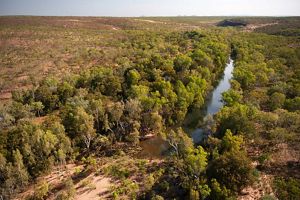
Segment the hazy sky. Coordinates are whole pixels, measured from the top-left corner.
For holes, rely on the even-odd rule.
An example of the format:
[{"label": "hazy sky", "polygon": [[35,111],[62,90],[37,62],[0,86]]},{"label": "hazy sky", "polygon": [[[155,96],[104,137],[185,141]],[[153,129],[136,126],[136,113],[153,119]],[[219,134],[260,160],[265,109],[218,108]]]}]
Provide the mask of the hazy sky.
[{"label": "hazy sky", "polygon": [[166,16],[189,15],[207,16],[218,15],[248,15],[271,16],[300,16],[300,0],[0,0],[0,15],[56,15],[79,16]]}]

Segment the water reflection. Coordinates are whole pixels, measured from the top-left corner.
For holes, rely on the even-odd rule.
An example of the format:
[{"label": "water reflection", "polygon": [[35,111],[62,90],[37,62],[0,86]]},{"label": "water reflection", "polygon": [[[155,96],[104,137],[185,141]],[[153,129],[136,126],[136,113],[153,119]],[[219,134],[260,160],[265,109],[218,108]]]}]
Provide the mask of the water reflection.
[{"label": "water reflection", "polygon": [[163,157],[163,153],[167,151],[169,147],[168,143],[162,138],[160,136],[156,136],[156,137],[151,138],[140,142],[140,147],[141,145],[142,150],[139,155],[139,156],[143,158],[145,157],[155,159],[159,159]]},{"label": "water reflection", "polygon": [[[205,133],[209,133],[210,127],[213,123],[213,115],[216,114],[223,105],[222,101],[222,93],[230,89],[230,80],[232,77],[233,67],[234,69],[233,60],[230,58],[230,62],[226,65],[223,76],[221,80],[217,86],[207,99],[206,104],[202,109],[195,109],[188,113],[184,124],[184,128],[186,132],[190,134],[193,139],[194,143],[198,143],[202,141],[205,135]],[[142,149],[140,156],[142,157],[161,158],[163,153],[168,151],[169,146],[166,141],[161,138],[162,137],[157,136],[140,142]],[[204,122],[205,126],[201,125],[199,129],[199,121]]]},{"label": "water reflection", "polygon": [[185,128],[188,133],[190,133],[194,141],[194,143],[198,143],[202,141],[204,137],[204,132],[206,132],[204,127],[198,128],[199,121],[204,121],[206,120],[218,112],[223,105],[222,98],[222,93],[230,89],[231,85],[230,84],[230,79],[231,79],[233,75],[232,74],[234,68],[234,64],[232,59],[230,59],[228,64],[226,66],[224,71],[224,75],[218,85],[213,91],[207,100],[206,106],[204,106],[204,109],[200,110],[193,110],[189,115],[188,113],[187,120],[185,121],[189,121],[185,124]]}]

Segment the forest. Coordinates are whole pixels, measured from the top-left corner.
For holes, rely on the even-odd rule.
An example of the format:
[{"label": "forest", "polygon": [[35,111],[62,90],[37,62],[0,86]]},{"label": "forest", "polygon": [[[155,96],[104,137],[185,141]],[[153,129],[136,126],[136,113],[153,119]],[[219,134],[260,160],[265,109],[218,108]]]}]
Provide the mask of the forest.
[{"label": "forest", "polygon": [[[90,23],[79,23],[68,18],[10,17],[0,17],[1,54],[0,99],[0,199],[79,199],[79,191],[98,191],[96,177],[109,179],[109,187],[97,198],[118,199],[176,199],[207,200],[240,199],[257,191],[253,199],[270,200],[298,200],[300,195],[300,57],[299,18],[242,19],[245,25],[220,27],[220,23],[241,19],[197,18],[88,18]],[[194,110],[204,109],[211,93],[221,80],[230,57],[234,62],[233,77],[230,81],[231,88],[222,94],[222,108],[214,115],[199,121],[196,126],[203,128],[205,137],[199,144],[194,142],[185,124],[188,115]],[[147,141],[154,150],[161,147],[153,140],[159,140],[165,148],[156,156],[143,147]],[[57,170],[57,180],[51,181],[45,177]],[[249,24],[257,26],[255,30],[249,29]],[[50,22],[46,25],[38,22],[43,20]],[[67,25],[60,24],[62,20],[66,20]],[[92,28],[97,21],[97,30]],[[37,45],[44,42],[48,45],[43,46]],[[259,26],[267,23],[272,25]]]}]

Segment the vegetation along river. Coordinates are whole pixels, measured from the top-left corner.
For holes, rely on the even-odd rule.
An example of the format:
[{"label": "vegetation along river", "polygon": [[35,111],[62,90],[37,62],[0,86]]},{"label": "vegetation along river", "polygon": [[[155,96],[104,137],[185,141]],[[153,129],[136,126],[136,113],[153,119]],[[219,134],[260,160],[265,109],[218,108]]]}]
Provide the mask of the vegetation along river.
[{"label": "vegetation along river", "polygon": [[[224,73],[215,89],[214,89],[206,100],[205,106],[201,109],[195,109],[188,114],[185,121],[184,126],[185,131],[190,134],[193,139],[194,143],[198,143],[202,141],[204,137],[205,132],[203,127],[199,126],[199,122],[203,122],[203,120],[206,120],[211,117],[215,114],[221,109],[223,105],[222,98],[222,93],[227,91],[231,87],[230,82],[231,77],[232,79],[232,74],[234,67],[234,62],[230,57],[229,61],[224,70]],[[160,137],[155,137],[141,142],[142,151],[140,156],[161,157],[162,152],[165,152],[168,148],[168,144]]]},{"label": "vegetation along river", "polygon": [[234,67],[234,61],[230,58],[228,63],[225,68],[223,76],[217,86],[210,95],[207,99],[204,108],[201,110],[195,110],[188,114],[187,119],[188,122],[185,123],[186,131],[190,134],[193,139],[194,143],[199,143],[204,137],[204,132],[205,132],[203,128],[198,126],[199,122],[203,122],[204,120],[208,120],[215,114],[223,107],[222,97],[222,93],[225,92],[230,89],[231,85],[230,86],[230,81],[233,75],[232,74]]}]

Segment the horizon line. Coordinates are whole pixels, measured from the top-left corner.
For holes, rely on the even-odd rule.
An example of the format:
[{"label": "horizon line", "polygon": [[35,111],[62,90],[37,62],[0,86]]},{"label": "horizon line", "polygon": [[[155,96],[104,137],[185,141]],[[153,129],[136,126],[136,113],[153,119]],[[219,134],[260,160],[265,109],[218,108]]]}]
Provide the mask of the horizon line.
[{"label": "horizon line", "polygon": [[120,18],[134,18],[161,17],[300,17],[300,15],[159,15],[153,16],[155,15],[143,16],[122,16],[104,15],[33,15],[20,14],[12,15],[1,15],[0,13],[0,17],[101,17]]}]

